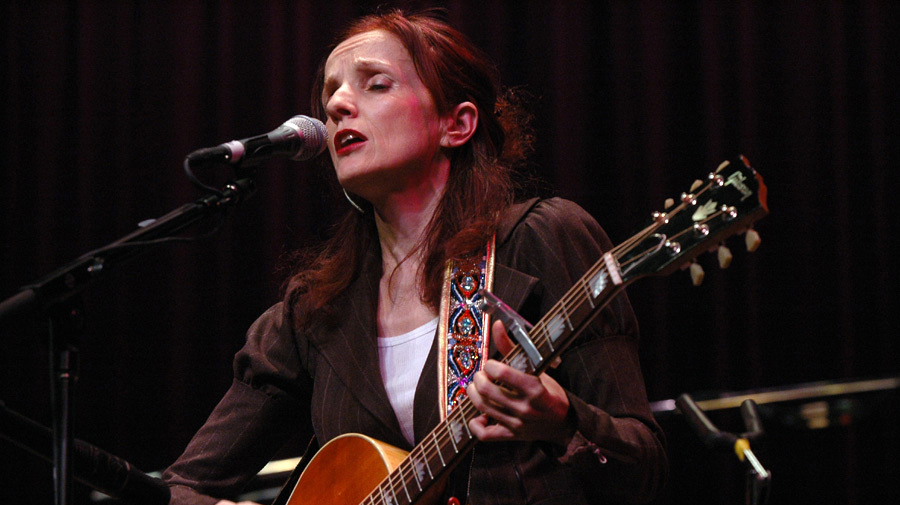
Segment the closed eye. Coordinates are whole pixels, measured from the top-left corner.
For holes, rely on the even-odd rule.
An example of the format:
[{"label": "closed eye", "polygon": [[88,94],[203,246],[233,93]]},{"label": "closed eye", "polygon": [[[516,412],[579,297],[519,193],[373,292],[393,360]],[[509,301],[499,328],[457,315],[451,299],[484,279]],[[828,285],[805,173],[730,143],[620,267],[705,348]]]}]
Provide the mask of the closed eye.
[{"label": "closed eye", "polygon": [[369,91],[378,91],[390,88],[392,85],[392,80],[383,73],[372,73],[367,79],[365,85],[365,89]]}]

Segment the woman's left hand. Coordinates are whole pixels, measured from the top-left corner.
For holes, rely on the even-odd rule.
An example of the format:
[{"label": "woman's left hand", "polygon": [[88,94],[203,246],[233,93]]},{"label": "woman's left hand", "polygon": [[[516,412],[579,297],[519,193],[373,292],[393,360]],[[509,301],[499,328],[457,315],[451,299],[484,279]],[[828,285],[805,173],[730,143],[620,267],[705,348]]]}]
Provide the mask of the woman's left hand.
[{"label": "woman's left hand", "polygon": [[[466,391],[469,398],[482,414],[469,422],[470,431],[481,441],[530,440],[542,440],[567,445],[576,428],[568,423],[569,402],[565,391],[555,380],[546,374],[538,376],[526,374],[495,360],[488,360],[475,376]],[[514,347],[501,322],[495,321],[492,327],[492,336],[498,349],[505,355]]]}]

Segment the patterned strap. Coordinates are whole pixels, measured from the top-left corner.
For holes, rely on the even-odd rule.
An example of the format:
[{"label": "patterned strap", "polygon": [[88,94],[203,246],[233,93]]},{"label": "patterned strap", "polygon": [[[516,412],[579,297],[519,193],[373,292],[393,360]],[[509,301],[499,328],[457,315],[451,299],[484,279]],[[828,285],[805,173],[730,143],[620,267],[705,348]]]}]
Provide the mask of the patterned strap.
[{"label": "patterned strap", "polygon": [[465,394],[465,389],[475,373],[480,369],[489,348],[489,316],[478,309],[474,303],[481,297],[476,293],[483,287],[490,291],[493,285],[495,237],[492,237],[481,255],[450,263],[446,269],[440,309],[438,359],[438,384],[442,421]]}]

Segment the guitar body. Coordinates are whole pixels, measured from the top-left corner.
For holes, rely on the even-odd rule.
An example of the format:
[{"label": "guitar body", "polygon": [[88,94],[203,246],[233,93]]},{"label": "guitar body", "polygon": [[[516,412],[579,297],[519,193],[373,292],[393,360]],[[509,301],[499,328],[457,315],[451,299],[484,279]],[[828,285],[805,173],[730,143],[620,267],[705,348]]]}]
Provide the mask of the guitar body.
[{"label": "guitar body", "polygon": [[[408,453],[403,450],[361,434],[345,434],[331,440],[319,450],[302,473],[286,505],[360,505],[372,492],[406,457]],[[432,487],[417,503],[423,505],[435,502],[440,493],[442,485]]]}]

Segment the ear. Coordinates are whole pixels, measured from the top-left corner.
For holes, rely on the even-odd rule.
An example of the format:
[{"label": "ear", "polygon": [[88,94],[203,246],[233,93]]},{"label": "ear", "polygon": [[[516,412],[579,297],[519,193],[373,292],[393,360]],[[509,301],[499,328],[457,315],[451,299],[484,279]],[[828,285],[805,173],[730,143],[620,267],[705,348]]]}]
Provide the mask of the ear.
[{"label": "ear", "polygon": [[474,133],[478,124],[478,109],[472,102],[463,102],[458,105],[444,117],[444,130],[441,142],[441,147],[451,148],[460,146],[466,143]]}]

